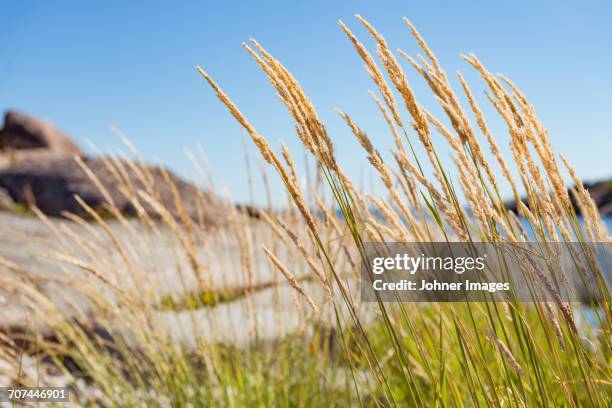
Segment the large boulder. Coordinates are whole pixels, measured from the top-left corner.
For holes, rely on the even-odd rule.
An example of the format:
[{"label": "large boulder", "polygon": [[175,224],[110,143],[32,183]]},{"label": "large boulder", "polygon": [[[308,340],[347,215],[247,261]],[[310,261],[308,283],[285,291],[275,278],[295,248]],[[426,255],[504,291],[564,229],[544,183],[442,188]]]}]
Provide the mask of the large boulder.
[{"label": "large boulder", "polygon": [[15,151],[20,155],[24,156],[31,153],[37,156],[41,153],[49,153],[59,156],[82,156],[84,155],[80,148],[66,135],[48,123],[39,119],[21,113],[8,111],[5,115],[4,126],[0,132],[0,149]]},{"label": "large boulder", "polygon": [[[22,161],[0,171],[0,188],[6,190],[15,202],[28,205],[35,204],[42,212],[55,217],[65,211],[80,214],[85,212],[73,195],[77,195],[93,208],[102,210],[107,202],[101,191],[74,158],[48,155],[37,159]],[[114,167],[108,168],[109,162],[99,158],[83,157],[83,162],[90,169],[107,191],[117,208],[126,215],[134,215],[138,212],[129,197],[140,191],[147,191],[175,216],[180,216],[180,212],[176,205],[173,191],[175,187],[184,205],[185,212],[190,218],[211,221],[215,216],[209,213],[216,207],[210,205],[211,197],[167,170],[158,167],[141,165],[140,170],[133,170],[127,163],[123,163],[121,172]],[[139,203],[147,213],[156,215],[157,211],[142,198]]]}]

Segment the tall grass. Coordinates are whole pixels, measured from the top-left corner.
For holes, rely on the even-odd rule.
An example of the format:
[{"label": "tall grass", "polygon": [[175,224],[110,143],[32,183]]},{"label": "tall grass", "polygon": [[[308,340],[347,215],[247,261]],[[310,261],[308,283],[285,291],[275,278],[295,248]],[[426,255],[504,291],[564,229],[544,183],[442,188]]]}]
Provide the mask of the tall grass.
[{"label": "tall grass", "polygon": [[[288,202],[286,211],[260,211],[260,219],[250,217],[222,200],[199,200],[200,221],[186,215],[180,195],[175,197],[175,208],[167,209],[157,200],[156,186],[147,182],[147,168],[140,159],[124,160],[112,156],[105,161],[135,208],[153,207],[155,217],[142,210],[136,219],[125,219],[109,199],[106,208],[116,220],[110,221],[83,203],[92,221],[68,214],[71,224],[59,224],[40,215],[56,235],[46,254],[64,271],[60,285],[69,283],[96,313],[84,317],[64,305],[31,274],[9,260],[0,258],[3,287],[12,289],[29,307],[29,318],[45,321],[54,337],[31,334],[1,337],[0,358],[10,367],[6,376],[10,381],[28,384],[62,381],[70,385],[84,404],[131,406],[171,404],[175,406],[326,406],[607,406],[612,388],[610,329],[612,315],[608,296],[598,306],[599,329],[579,323],[580,307],[560,301],[530,304],[516,302],[442,303],[361,303],[358,297],[359,267],[366,256],[364,242],[402,241],[523,242],[610,242],[596,207],[566,160],[554,153],[547,132],[523,93],[507,77],[492,75],[474,55],[462,57],[484,80],[488,99],[506,127],[512,157],[505,157],[467,81],[458,73],[459,94],[431,50],[409,20],[406,24],[425,56],[412,57],[400,50],[399,54],[429,86],[445,117],[440,119],[418,102],[410,77],[382,35],[363,18],[357,17],[376,45],[374,55],[342,21],[340,26],[364,63],[380,95],[371,95],[389,129],[392,161],[387,161],[350,114],[338,112],[363,149],[386,191],[377,197],[356,187],[340,166],[331,138],[308,97],[292,74],[256,41],[244,46],[270,81],[294,121],[298,138],[317,164],[317,181],[303,188],[291,152],[283,145],[280,156],[204,70],[199,70],[285,186]],[[182,283],[173,291],[154,273],[161,241],[173,250],[171,277]],[[500,192],[506,184],[518,203],[524,190],[529,205],[520,204],[516,214],[505,207]],[[565,186],[567,172],[576,184],[573,194],[584,217],[583,226],[577,218]],[[140,174],[146,189],[137,192],[126,181],[125,172]],[[443,167],[439,157],[451,151],[454,167]],[[202,220],[222,218],[226,221],[213,227]],[[436,144],[434,134],[441,136],[447,145]],[[37,363],[23,370],[28,358]]]}]

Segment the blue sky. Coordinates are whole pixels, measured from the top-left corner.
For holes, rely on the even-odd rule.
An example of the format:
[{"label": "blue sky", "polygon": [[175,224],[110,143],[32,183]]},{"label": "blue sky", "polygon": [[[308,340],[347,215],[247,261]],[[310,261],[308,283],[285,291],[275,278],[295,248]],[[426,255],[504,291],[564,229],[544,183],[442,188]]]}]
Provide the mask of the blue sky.
[{"label": "blue sky", "polygon": [[[464,72],[483,105],[483,85],[458,55],[473,51],[494,72],[503,72],[523,89],[547,127],[556,149],[566,154],[583,178],[590,180],[612,175],[612,24],[612,2],[526,1],[501,2],[485,1],[446,2],[424,1],[389,2],[356,0],[352,1],[136,2],[112,1],[97,2],[33,1],[4,3],[0,26],[0,110],[15,109],[48,119],[84,145],[87,139],[103,149],[121,145],[110,129],[112,124],[122,130],[148,160],[160,162],[188,177],[193,173],[183,150],[203,145],[217,187],[228,190],[236,201],[249,201],[243,147],[246,136],[193,68],[199,64],[215,78],[262,134],[274,142],[285,140],[301,163],[302,155],[288,116],[261,72],[240,45],[253,36],[287,66],[300,81],[326,123],[335,142],[340,162],[352,177],[368,181],[370,171],[359,146],[334,113],[335,106],[351,114],[383,153],[392,140],[366,93],[373,87],[352,47],[339,28],[336,20],[342,19],[371,47],[371,42],[353,17],[357,12],[371,21],[386,37],[391,45],[414,55],[419,51],[400,18],[409,17],[437,54],[448,73]],[[425,85],[409,70],[417,95],[428,108],[434,106]],[[261,203],[264,196],[258,176],[255,180],[256,200]],[[503,146],[508,143],[503,129],[492,121]],[[281,187],[274,183],[275,202],[282,201]],[[257,159],[248,143],[255,172]]]}]

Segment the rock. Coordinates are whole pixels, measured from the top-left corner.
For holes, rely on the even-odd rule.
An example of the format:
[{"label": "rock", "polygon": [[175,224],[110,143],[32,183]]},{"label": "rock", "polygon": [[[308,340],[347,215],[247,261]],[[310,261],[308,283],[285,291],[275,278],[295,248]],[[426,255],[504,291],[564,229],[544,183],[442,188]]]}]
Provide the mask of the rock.
[{"label": "rock", "polygon": [[[592,183],[585,183],[583,184],[591,196],[599,210],[601,216],[607,216],[612,215],[612,179],[608,180],[605,180]],[[513,201],[505,202],[506,209],[517,212],[518,208],[517,204]],[[568,188],[569,195],[576,212],[579,214],[579,210],[575,202],[573,195]],[[529,207],[528,200],[523,197],[522,202]]]},{"label": "rock", "polygon": [[247,215],[251,218],[258,219],[260,219],[261,215],[260,214],[260,209],[254,206],[246,204],[236,204],[236,206],[235,206],[238,211]]},{"label": "rock", "polygon": [[13,210],[15,206],[15,202],[14,201],[6,189],[0,188],[0,210]]},{"label": "rock", "polygon": [[585,187],[595,202],[602,216],[612,215],[612,180],[608,180],[606,181],[602,181],[590,184],[585,183]]},{"label": "rock", "polygon": [[41,153],[50,153],[60,156],[84,156],[83,152],[69,137],[46,122],[41,120],[21,113],[8,111],[5,115],[4,126],[0,133],[0,149],[7,150],[18,151],[22,155],[31,153],[37,155]]},{"label": "rock", "polygon": [[[0,171],[0,185],[17,203],[34,204],[43,212],[56,217],[65,211],[84,215],[84,210],[73,196],[78,195],[90,206],[95,209],[102,209],[106,201],[103,194],[79,165],[74,158],[48,155],[34,160],[21,161],[5,169]],[[128,197],[127,190],[135,191],[142,190],[151,192],[173,215],[179,216],[179,209],[176,207],[172,187],[174,185],[184,204],[187,217],[209,221],[217,217],[209,213],[215,206],[209,205],[211,196],[166,170],[170,184],[164,175],[164,170],[158,167],[146,166],[146,175],[151,180],[146,183],[154,187],[153,191],[148,190],[139,176],[128,165],[124,166],[128,182],[116,179],[117,172],[113,173],[100,158],[84,157],[83,161],[96,176],[108,192],[112,200],[122,213],[135,216],[137,210]],[[156,215],[154,208],[143,200],[139,201],[147,213]]]}]

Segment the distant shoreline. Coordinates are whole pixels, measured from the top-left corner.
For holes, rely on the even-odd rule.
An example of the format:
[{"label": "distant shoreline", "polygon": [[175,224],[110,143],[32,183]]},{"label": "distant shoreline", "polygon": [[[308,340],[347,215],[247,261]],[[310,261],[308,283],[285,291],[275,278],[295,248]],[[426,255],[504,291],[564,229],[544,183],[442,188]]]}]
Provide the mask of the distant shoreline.
[{"label": "distant shoreline", "polygon": [[[590,183],[585,182],[583,185],[589,192],[594,201],[597,206],[602,217],[608,216],[612,216],[612,178],[605,180],[601,180],[596,182]],[[504,203],[507,209],[517,212],[517,203],[513,200],[509,200]],[[568,188],[568,192],[576,213],[580,215],[580,211],[575,202],[573,195],[571,191],[575,186],[570,187],[572,188]],[[522,198],[523,203],[529,207],[526,196]]]}]

